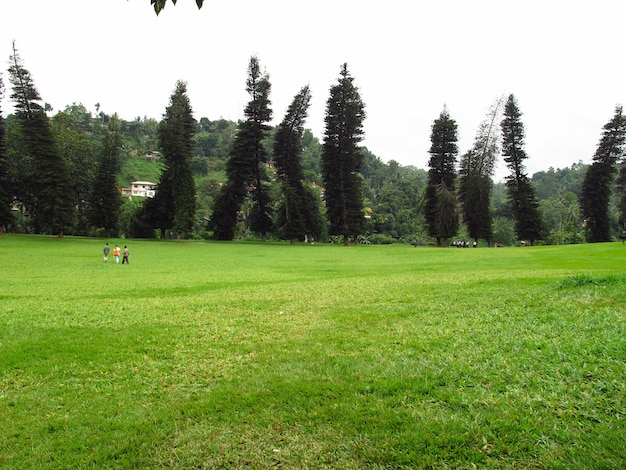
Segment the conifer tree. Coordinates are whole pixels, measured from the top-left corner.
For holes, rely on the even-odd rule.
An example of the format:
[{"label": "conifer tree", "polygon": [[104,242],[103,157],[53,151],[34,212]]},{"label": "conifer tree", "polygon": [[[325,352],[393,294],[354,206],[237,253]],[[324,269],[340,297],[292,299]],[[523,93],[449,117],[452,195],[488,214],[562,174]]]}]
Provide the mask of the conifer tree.
[{"label": "conifer tree", "polygon": [[[311,207],[307,202],[308,196],[307,191],[303,184],[304,178],[301,159],[302,155],[302,140],[304,132],[304,123],[307,116],[311,95],[307,85],[296,95],[288,109],[285,117],[276,132],[274,140],[274,160],[282,193],[282,198],[277,218],[278,232],[280,236],[290,240],[292,245],[297,238],[307,234],[313,236],[318,236],[315,225],[316,215],[310,211]],[[319,209],[314,207],[314,212],[319,213]]]},{"label": "conifer tree", "polygon": [[616,165],[624,156],[624,147],[626,139],[626,118],[623,114],[622,106],[617,106],[613,118],[604,126],[601,139],[593,158],[593,162],[588,169],[584,179],[581,194],[581,210],[585,223],[587,242],[599,242],[610,241],[609,205],[611,194],[611,187],[614,181],[617,170]]},{"label": "conifer tree", "polygon": [[122,200],[117,187],[117,174],[120,168],[120,158],[119,153],[121,148],[120,121],[116,113],[111,118],[108,124],[107,133],[105,134],[100,159],[97,165],[96,174],[91,197],[90,223],[97,228],[103,228],[107,237],[116,236],[119,228],[119,211],[122,204]]},{"label": "conifer tree", "polygon": [[510,202],[515,225],[515,231],[518,238],[522,240],[528,239],[531,245],[542,236],[542,223],[537,196],[533,186],[525,171],[524,161],[527,157],[524,147],[525,134],[520,112],[515,96],[510,94],[504,107],[504,118],[501,123],[502,137],[502,150],[505,161],[511,172],[507,177],[505,183],[508,198]]},{"label": "conifer tree", "polygon": [[0,77],[0,234],[4,233],[5,230],[9,224],[14,220],[11,211],[11,196],[8,191],[9,184],[8,181],[8,163],[6,153],[5,140],[6,128],[1,106],[4,93],[4,86],[1,74]]},{"label": "conifer tree", "polygon": [[195,186],[191,165],[195,143],[195,136],[196,124],[188,96],[186,83],[178,81],[170,99],[170,103],[158,128],[159,144],[166,164],[157,187],[158,201],[162,203],[168,210],[164,213],[161,221],[162,237],[164,233],[163,228],[171,228],[177,235],[178,240],[192,231],[196,213]]},{"label": "conifer tree", "polygon": [[238,217],[238,212],[249,193],[253,203],[251,214],[251,228],[259,233],[264,241],[272,225],[272,218],[268,188],[267,162],[268,153],[263,144],[263,140],[270,129],[268,123],[272,116],[269,97],[271,86],[268,73],[262,73],[258,58],[253,56],[249,63],[246,89],[251,98],[244,111],[246,118],[241,124],[236,135],[226,166],[227,181],[222,187],[214,203],[212,216],[208,226],[209,230],[213,230],[215,239],[230,240],[234,237],[234,230]]},{"label": "conifer tree", "polygon": [[332,86],[326,108],[324,139],[322,149],[322,175],[325,186],[325,196],[330,235],[342,235],[344,245],[348,245],[350,237],[356,237],[364,232],[364,221],[362,181],[360,174],[364,156],[358,145],[363,137],[363,122],[365,118],[365,107],[345,63],[341,67],[340,76],[337,84]]},{"label": "conifer tree", "polygon": [[485,239],[490,245],[492,237],[492,223],[490,209],[490,202],[493,185],[492,179],[496,158],[499,152],[499,139],[497,121],[503,99],[499,99],[489,111],[486,118],[480,124],[472,149],[463,156],[460,163],[459,180],[459,200],[462,204],[462,215],[470,236],[477,242],[480,239]]},{"label": "conifer tree", "polygon": [[[446,244],[447,239],[455,235],[458,230],[458,215],[454,193],[456,174],[456,158],[458,153],[457,140],[457,124],[450,116],[445,106],[438,119],[434,121],[431,134],[431,142],[428,177],[424,203],[424,211],[429,235],[436,238],[438,247]],[[456,218],[456,223],[451,222]]]},{"label": "conifer tree", "polygon": [[13,90],[11,97],[15,103],[16,116],[20,124],[25,141],[25,146],[33,161],[33,174],[34,202],[31,212],[36,230],[51,233],[57,233],[61,239],[67,229],[71,229],[75,220],[74,196],[67,163],[59,153],[52,135],[51,126],[43,108],[38,102],[42,100],[28,71],[24,67],[13,43],[13,54],[10,58],[9,74]]},{"label": "conifer tree", "polygon": [[621,230],[626,230],[626,161],[622,161],[621,166],[617,180],[616,185],[616,189],[619,196],[618,209],[619,207],[619,220],[618,220]]}]

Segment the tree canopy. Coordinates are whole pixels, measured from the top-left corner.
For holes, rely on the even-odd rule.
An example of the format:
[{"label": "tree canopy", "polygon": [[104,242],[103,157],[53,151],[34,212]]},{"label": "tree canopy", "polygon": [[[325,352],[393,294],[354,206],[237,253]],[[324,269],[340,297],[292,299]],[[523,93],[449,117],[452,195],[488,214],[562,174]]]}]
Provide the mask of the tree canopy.
[{"label": "tree canopy", "polygon": [[170,98],[170,103],[158,128],[159,145],[165,160],[165,166],[159,182],[156,201],[169,201],[162,206],[169,208],[168,212],[163,211],[159,221],[161,226],[161,236],[164,237],[165,229],[171,228],[177,235],[178,239],[192,231],[196,208],[195,197],[195,185],[191,168],[191,161],[193,154],[196,125],[189,99],[187,95],[187,86],[185,82],[178,81]]},{"label": "tree canopy", "polygon": [[117,176],[120,166],[121,137],[119,131],[121,122],[115,114],[109,121],[108,128],[100,158],[98,162],[96,174],[90,199],[91,207],[90,220],[93,226],[103,228],[107,236],[116,235],[119,228],[119,212],[122,202],[117,186]]},{"label": "tree canopy", "polygon": [[467,226],[469,235],[477,242],[479,238],[485,239],[490,244],[493,235],[491,213],[490,209],[491,195],[493,184],[492,177],[497,156],[499,152],[499,142],[498,127],[496,122],[500,113],[500,108],[503,100],[499,99],[491,108],[486,117],[480,124],[472,149],[462,156],[459,175],[459,199],[462,204],[462,210],[463,220]]},{"label": "tree canopy", "polygon": [[277,128],[274,138],[274,159],[278,179],[282,192],[282,200],[280,204],[276,223],[278,232],[280,236],[290,240],[292,244],[305,234],[315,237],[319,236],[318,216],[319,212],[318,204],[310,204],[309,201],[316,201],[310,195],[304,185],[304,174],[301,161],[303,148],[302,141],[304,133],[304,123],[308,113],[311,96],[309,87],[305,85],[293,99],[282,122]]},{"label": "tree canopy", "polygon": [[[587,240],[591,242],[610,241],[609,205],[612,189],[611,187],[617,171],[616,165],[624,156],[624,147],[626,140],[626,118],[623,114],[622,106],[617,106],[613,118],[604,126],[601,140],[594,155],[592,164],[589,168],[585,177],[581,197],[581,209],[585,222]],[[622,187],[623,181],[620,177],[618,188]]]},{"label": "tree canopy", "polygon": [[6,226],[13,221],[13,217],[11,211],[11,200],[8,188],[9,187],[8,160],[6,154],[5,140],[6,128],[4,117],[2,111],[1,105],[4,93],[4,86],[2,76],[0,76],[0,235],[4,232]]},{"label": "tree canopy", "polygon": [[75,218],[74,194],[67,161],[60,155],[53,136],[50,123],[43,106],[39,102],[41,98],[28,71],[23,65],[14,43],[13,53],[10,59],[9,75],[13,90],[11,97],[15,104],[16,116],[22,131],[21,135],[24,140],[24,149],[32,160],[32,180],[30,185],[33,190],[30,209],[36,230],[48,233],[57,233],[59,237],[63,237],[64,231],[72,226]]},{"label": "tree canopy", "polygon": [[438,247],[444,245],[447,239],[455,235],[458,230],[456,194],[454,193],[456,176],[456,159],[458,152],[457,139],[457,122],[451,118],[446,106],[432,125],[428,180],[424,204],[424,210],[430,236],[436,238]]},{"label": "tree canopy", "polygon": [[363,199],[360,173],[364,155],[358,145],[363,137],[363,122],[365,118],[365,107],[353,78],[348,71],[347,64],[344,63],[341,67],[338,83],[332,86],[326,107],[324,140],[322,150],[322,173],[325,185],[325,196],[330,234],[342,236],[345,245],[349,244],[350,237],[356,237],[363,232]]},{"label": "tree canopy", "polygon": [[264,239],[272,224],[270,203],[267,185],[268,177],[266,172],[268,153],[263,141],[270,128],[268,124],[272,116],[270,96],[271,86],[268,73],[262,73],[258,58],[254,55],[249,62],[246,89],[250,96],[250,100],[244,110],[246,120],[241,123],[232,145],[226,167],[227,182],[223,185],[216,200],[211,218],[208,225],[210,230],[214,230],[214,239],[229,240],[234,237],[234,230],[238,217],[238,212],[250,190],[253,206],[250,212],[251,228],[259,232]]},{"label": "tree canopy", "polygon": [[520,240],[528,239],[531,245],[542,237],[542,220],[538,209],[539,205],[534,188],[525,171],[524,161],[528,158],[524,149],[524,126],[521,120],[522,113],[520,111],[515,97],[511,94],[506,101],[504,112],[504,118],[501,123],[502,137],[502,150],[504,158],[511,173],[506,180],[506,186],[514,220],[516,234]]},{"label": "tree canopy", "polygon": [[[152,4],[156,14],[158,15],[163,9],[165,6],[167,2],[167,0],[150,0],[151,5]],[[203,7],[204,0],[195,0],[197,5],[199,9]],[[171,1],[174,6],[177,2],[177,0],[171,0]]]}]

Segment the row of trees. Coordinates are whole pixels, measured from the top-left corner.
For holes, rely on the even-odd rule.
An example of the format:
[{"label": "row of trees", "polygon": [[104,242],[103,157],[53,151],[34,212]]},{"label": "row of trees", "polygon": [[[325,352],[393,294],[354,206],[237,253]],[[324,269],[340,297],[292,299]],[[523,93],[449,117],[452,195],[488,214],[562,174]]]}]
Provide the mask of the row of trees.
[{"label": "row of trees", "polygon": [[[274,227],[279,236],[293,241],[305,234],[314,238],[320,236],[323,228],[318,197],[305,185],[302,161],[304,126],[311,98],[309,86],[305,86],[295,96],[275,134],[272,156],[263,142],[271,129],[268,124],[272,117],[269,75],[262,73],[257,57],[252,57],[248,69],[247,90],[251,99],[245,109],[246,119],[240,124],[226,168],[227,180],[216,199],[209,225],[216,239],[229,240],[233,238],[240,210],[246,199],[251,201],[250,228],[264,239]],[[347,64],[342,64],[338,83],[331,88],[326,110],[324,143],[321,152],[322,174],[325,190],[326,214],[329,224],[328,233],[341,236],[345,244],[363,233],[363,202],[361,169],[364,156],[358,145],[363,135],[364,105],[348,71]],[[275,176],[281,191],[277,210],[275,214],[272,205],[270,175],[267,168],[270,161],[275,165]]]},{"label": "row of trees", "polygon": [[[472,148],[458,159],[457,125],[445,108],[433,124],[428,172],[392,161],[384,163],[360,144],[363,136],[364,105],[345,63],[327,101],[324,138],[321,144],[305,127],[311,90],[304,86],[295,96],[280,125],[271,128],[270,80],[254,56],[250,61],[246,86],[250,96],[243,122],[194,120],[184,82],[177,83],[161,122],[147,119],[127,122],[101,112],[97,104],[95,118],[81,105],[71,105],[51,119],[14,47],[9,73],[16,110],[6,125],[0,109],[0,225],[19,229],[9,208],[17,206],[29,221],[28,228],[37,232],[139,236],[154,236],[155,229],[181,237],[202,235],[227,240],[251,232],[264,239],[270,235],[293,241],[309,236],[344,240],[431,240],[443,246],[452,236],[508,244],[520,239],[559,243],[610,239],[624,222],[624,120],[620,107],[605,129],[592,166],[578,164],[569,169],[536,173],[531,180],[525,173],[524,130],[518,105],[513,96],[496,101],[480,125]],[[118,188],[131,179],[145,179],[148,173],[158,179],[157,197],[143,201],[122,201]],[[493,169],[500,153],[511,172],[504,185],[492,183]],[[161,160],[148,162],[141,157],[145,154],[161,156]],[[582,213],[586,220],[587,230],[580,231]]]},{"label": "row of trees", "polygon": [[[462,157],[457,176],[457,125],[445,108],[432,126],[428,181],[425,196],[425,216],[429,235],[437,240],[439,247],[458,233],[460,219],[466,224],[468,235],[476,241],[481,238],[491,243],[493,239],[493,224],[490,203],[493,186],[492,176],[500,141],[504,160],[510,172],[506,179],[505,185],[516,237],[520,240],[528,240],[531,244],[546,237],[546,226],[541,214],[539,200],[534,186],[526,173],[524,162],[528,157],[524,149],[525,132],[518,104],[513,94],[504,103],[503,118],[500,124],[501,140],[498,139],[496,122],[503,99],[498,100],[481,124],[472,149]],[[581,193],[581,212],[585,221],[585,234],[588,242],[610,241],[610,218],[609,211],[612,192],[615,186],[620,197],[620,223],[623,227],[626,204],[626,158],[624,152],[624,144],[626,137],[626,119],[623,115],[621,107],[617,107],[613,119],[606,125],[592,164],[586,174]],[[619,180],[614,179],[618,166],[621,167]],[[461,217],[457,214],[460,207]]]}]

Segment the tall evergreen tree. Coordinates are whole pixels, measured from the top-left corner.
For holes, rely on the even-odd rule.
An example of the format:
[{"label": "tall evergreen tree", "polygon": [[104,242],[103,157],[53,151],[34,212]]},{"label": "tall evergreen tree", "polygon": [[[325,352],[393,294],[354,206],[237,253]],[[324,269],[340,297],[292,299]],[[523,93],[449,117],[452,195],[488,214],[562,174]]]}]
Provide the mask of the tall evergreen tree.
[{"label": "tall evergreen tree", "polygon": [[260,233],[264,241],[272,223],[272,219],[268,186],[267,165],[268,153],[263,144],[263,140],[270,128],[268,124],[272,116],[269,97],[271,86],[268,73],[262,73],[258,58],[253,56],[249,63],[246,89],[251,98],[244,111],[246,118],[241,124],[236,135],[226,166],[227,181],[222,187],[215,201],[209,227],[214,232],[214,239],[231,240],[234,236],[234,230],[238,217],[238,212],[251,188],[251,197],[254,203],[251,215],[251,228]]},{"label": "tall evergreen tree", "polygon": [[[320,234],[314,230],[315,213],[310,213],[310,206],[307,202],[308,195],[303,183],[304,177],[301,160],[303,148],[302,141],[304,133],[304,123],[307,115],[311,97],[309,87],[305,86],[295,97],[288,109],[285,117],[277,129],[274,140],[274,160],[282,193],[282,199],[278,217],[278,231],[281,236],[290,240],[292,244],[299,237],[306,233],[315,236]],[[318,214],[319,208],[312,208]]]},{"label": "tall evergreen tree", "polygon": [[68,169],[72,183],[72,189],[75,197],[74,204],[77,216],[73,234],[78,235],[87,235],[89,231],[89,215],[90,209],[89,202],[95,181],[98,158],[99,146],[91,132],[91,115],[87,113],[84,115],[88,120],[86,124],[78,123],[73,116],[64,111],[56,114],[50,121],[54,139],[57,145],[58,150],[63,156],[68,165]]},{"label": "tall evergreen tree", "polygon": [[75,212],[73,188],[67,163],[58,151],[52,133],[50,123],[43,108],[38,102],[41,98],[28,71],[23,66],[14,44],[13,53],[10,59],[9,75],[13,90],[11,97],[15,103],[16,116],[20,123],[25,141],[25,146],[33,161],[33,174],[34,204],[31,210],[36,229],[44,232],[55,233],[61,238],[66,230],[71,229],[75,220]]},{"label": "tall evergreen tree", "polygon": [[8,191],[9,186],[8,163],[6,152],[5,142],[6,128],[1,106],[4,93],[4,86],[1,74],[0,76],[0,234],[4,233],[7,226],[13,222],[13,217],[11,211],[11,196]]},{"label": "tall evergreen tree", "polygon": [[504,118],[501,123],[503,153],[504,159],[511,173],[506,179],[505,183],[515,224],[515,231],[519,239],[523,240],[528,239],[531,245],[542,237],[542,220],[538,208],[539,204],[534,188],[525,172],[524,160],[528,158],[524,149],[524,142],[525,134],[520,112],[515,96],[510,94],[504,107]]},{"label": "tall evergreen tree", "polygon": [[501,104],[503,100],[499,99],[489,111],[486,118],[481,123],[472,148],[461,159],[459,175],[459,199],[462,204],[462,215],[470,236],[476,241],[484,238],[490,245],[492,237],[492,224],[490,208],[490,202],[493,185],[492,179],[496,158],[499,152],[499,139],[497,121],[500,111]]},{"label": "tall evergreen tree", "polygon": [[90,199],[90,223],[95,227],[104,229],[107,237],[116,236],[119,229],[119,211],[122,204],[122,200],[117,187],[117,177],[120,167],[120,151],[121,147],[120,120],[115,113],[108,123],[108,129],[104,139],[100,159],[97,166],[95,179]]},{"label": "tall evergreen tree", "polygon": [[171,204],[166,204],[172,209],[167,215],[168,228],[173,229],[178,239],[192,231],[196,213],[195,184],[191,167],[191,162],[195,145],[195,136],[196,124],[188,96],[186,83],[178,81],[170,99],[170,103],[158,128],[159,145],[165,159],[165,167],[157,188],[158,200],[164,202],[165,198],[170,200]]},{"label": "tall evergreen tree", "polygon": [[366,116],[363,102],[345,63],[341,67],[338,83],[330,88],[330,96],[327,101],[325,121],[325,131],[322,149],[322,175],[325,186],[325,196],[330,235],[343,235],[344,246],[349,244],[349,239],[363,233],[364,223],[362,184],[360,173],[363,162],[363,153],[358,145],[363,137],[363,122]]},{"label": "tall evergreen tree", "polygon": [[[438,119],[434,121],[432,128],[428,178],[424,202],[424,210],[429,236],[436,238],[438,247],[446,244],[447,239],[454,236],[458,230],[458,214],[456,206],[456,197],[452,198],[456,177],[456,158],[458,153],[457,140],[457,122],[451,118],[445,106]],[[441,196],[445,196],[443,200],[439,200]],[[456,223],[452,223],[452,219],[456,219]]]},{"label": "tall evergreen tree", "polygon": [[436,194],[437,214],[435,220],[435,232],[440,235],[437,239],[447,240],[449,238],[454,236],[458,231],[459,220],[458,222],[457,199],[454,189],[448,188],[442,181],[436,189]]},{"label": "tall evergreen tree", "polygon": [[609,205],[611,194],[611,186],[614,181],[616,170],[616,165],[624,156],[624,147],[626,139],[626,118],[623,114],[622,106],[618,106],[615,110],[614,116],[603,128],[602,137],[593,158],[593,161],[586,174],[583,183],[581,195],[581,210],[586,226],[586,237],[589,242],[599,242],[610,241]]},{"label": "tall evergreen tree", "polygon": [[619,219],[618,221],[621,229],[626,231],[626,161],[623,161],[620,168],[619,173],[616,184],[617,192],[619,196],[619,200],[618,204],[619,210]]}]

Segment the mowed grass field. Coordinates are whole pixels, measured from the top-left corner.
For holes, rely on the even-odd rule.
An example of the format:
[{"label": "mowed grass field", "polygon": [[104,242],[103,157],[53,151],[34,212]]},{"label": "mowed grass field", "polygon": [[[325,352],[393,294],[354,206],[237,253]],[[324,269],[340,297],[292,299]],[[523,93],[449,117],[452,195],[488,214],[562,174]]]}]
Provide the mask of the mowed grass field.
[{"label": "mowed grass field", "polygon": [[105,240],[6,235],[0,238],[0,469],[72,468],[242,468],[265,469],[506,468],[626,468],[626,245],[619,243],[551,247],[443,249],[397,245],[382,246],[296,245],[283,244],[108,240],[130,245],[130,265],[103,264],[101,252]]}]

